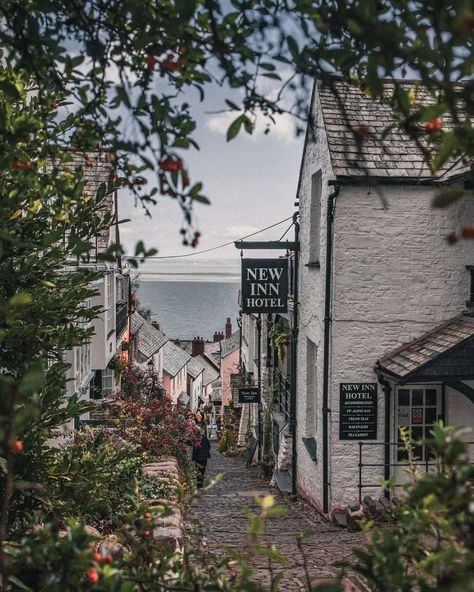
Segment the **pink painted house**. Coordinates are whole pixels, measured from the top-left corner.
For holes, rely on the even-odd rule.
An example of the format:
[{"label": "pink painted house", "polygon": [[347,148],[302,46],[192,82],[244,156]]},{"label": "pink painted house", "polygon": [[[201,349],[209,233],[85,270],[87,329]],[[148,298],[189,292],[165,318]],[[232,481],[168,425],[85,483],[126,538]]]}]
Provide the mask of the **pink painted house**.
[{"label": "pink painted house", "polygon": [[231,376],[239,373],[240,330],[235,332],[228,338],[220,342],[221,347],[220,351],[221,357],[220,371],[222,400],[221,415],[224,416],[226,406],[229,406],[233,398],[231,383]]},{"label": "pink painted house", "polygon": [[170,341],[164,345],[163,352],[163,385],[168,395],[175,404],[179,402],[184,405],[188,405],[190,397],[187,394],[187,366],[191,358],[184,350]]}]

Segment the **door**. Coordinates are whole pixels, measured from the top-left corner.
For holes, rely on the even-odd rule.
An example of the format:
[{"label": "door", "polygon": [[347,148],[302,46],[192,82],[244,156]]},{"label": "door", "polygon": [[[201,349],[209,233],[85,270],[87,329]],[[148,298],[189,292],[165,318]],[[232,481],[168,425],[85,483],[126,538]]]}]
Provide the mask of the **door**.
[{"label": "door", "polygon": [[400,434],[400,428],[406,429],[410,438],[413,442],[413,456],[416,464],[420,470],[426,470],[429,454],[422,442],[428,437],[436,421],[442,418],[442,384],[437,384],[418,384],[399,386],[396,390],[395,429],[398,446],[394,448],[394,457],[396,468],[397,484],[407,482],[406,464],[408,454]]}]

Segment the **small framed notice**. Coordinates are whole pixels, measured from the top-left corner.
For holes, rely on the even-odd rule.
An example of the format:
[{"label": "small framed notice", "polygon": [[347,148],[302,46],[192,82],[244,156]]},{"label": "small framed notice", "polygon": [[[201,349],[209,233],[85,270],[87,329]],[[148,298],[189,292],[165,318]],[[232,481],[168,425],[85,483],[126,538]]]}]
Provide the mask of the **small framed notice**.
[{"label": "small framed notice", "polygon": [[377,440],[377,383],[340,383],[340,423],[339,436],[340,440]]},{"label": "small framed notice", "polygon": [[239,388],[239,403],[256,403],[260,402],[260,391],[258,387],[247,387],[245,388]]}]

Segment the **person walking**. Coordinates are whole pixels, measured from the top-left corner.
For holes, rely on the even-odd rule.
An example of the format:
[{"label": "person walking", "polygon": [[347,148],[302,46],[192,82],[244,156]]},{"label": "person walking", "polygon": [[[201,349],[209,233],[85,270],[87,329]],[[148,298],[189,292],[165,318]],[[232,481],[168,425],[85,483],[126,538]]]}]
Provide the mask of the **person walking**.
[{"label": "person walking", "polygon": [[197,489],[202,488],[204,484],[204,478],[208,459],[211,456],[210,451],[211,446],[207,434],[205,419],[203,413],[200,411],[196,411],[195,418],[196,425],[199,429],[199,433],[193,444],[192,455],[192,460],[195,464],[197,473]]}]

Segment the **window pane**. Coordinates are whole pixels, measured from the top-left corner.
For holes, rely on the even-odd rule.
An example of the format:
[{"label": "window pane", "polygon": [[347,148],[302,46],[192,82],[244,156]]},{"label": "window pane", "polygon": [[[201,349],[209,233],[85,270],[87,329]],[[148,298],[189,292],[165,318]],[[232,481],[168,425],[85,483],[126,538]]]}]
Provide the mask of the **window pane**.
[{"label": "window pane", "polygon": [[399,407],[398,410],[398,425],[401,426],[408,426],[410,423],[410,412],[409,407]]},{"label": "window pane", "polygon": [[408,406],[409,404],[409,389],[399,389],[398,392],[398,405],[401,406]]},{"label": "window pane", "polygon": [[434,426],[430,425],[427,425],[424,429],[424,435],[425,439],[431,438],[432,436],[432,431]]},{"label": "window pane", "polygon": [[425,404],[428,406],[436,406],[437,404],[437,390],[435,389],[427,389],[425,392],[425,400],[426,400]]},{"label": "window pane", "polygon": [[413,407],[412,410],[412,424],[422,424],[423,422],[423,408],[421,407]]},{"label": "window pane", "polygon": [[423,389],[413,389],[412,392],[412,405],[423,405]]},{"label": "window pane", "polygon": [[423,428],[421,427],[413,427],[411,431],[411,437],[414,442],[420,442],[423,438]]},{"label": "window pane", "polygon": [[421,446],[414,446],[413,449],[413,459],[416,461],[423,460],[423,446],[419,445]]},{"label": "window pane", "polygon": [[437,418],[437,409],[434,407],[430,408],[426,408],[425,411],[425,423],[428,424],[432,424],[436,422]]}]

